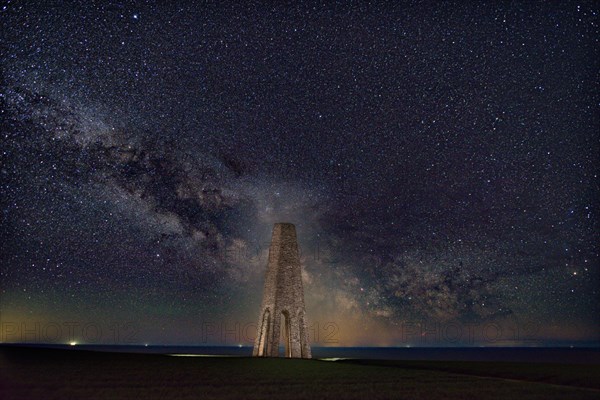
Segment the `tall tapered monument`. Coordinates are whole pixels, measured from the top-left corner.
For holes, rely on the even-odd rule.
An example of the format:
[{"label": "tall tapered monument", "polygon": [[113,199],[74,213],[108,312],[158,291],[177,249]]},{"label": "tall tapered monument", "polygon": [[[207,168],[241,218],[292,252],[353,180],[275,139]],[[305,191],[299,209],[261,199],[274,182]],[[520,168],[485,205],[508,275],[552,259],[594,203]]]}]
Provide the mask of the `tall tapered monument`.
[{"label": "tall tapered monument", "polygon": [[295,226],[290,223],[276,223],[273,228],[263,295],[263,299],[257,326],[257,333],[252,356],[279,357],[279,351],[280,337],[282,337],[286,357],[301,358],[311,358],[311,350],[309,345],[300,262]]}]

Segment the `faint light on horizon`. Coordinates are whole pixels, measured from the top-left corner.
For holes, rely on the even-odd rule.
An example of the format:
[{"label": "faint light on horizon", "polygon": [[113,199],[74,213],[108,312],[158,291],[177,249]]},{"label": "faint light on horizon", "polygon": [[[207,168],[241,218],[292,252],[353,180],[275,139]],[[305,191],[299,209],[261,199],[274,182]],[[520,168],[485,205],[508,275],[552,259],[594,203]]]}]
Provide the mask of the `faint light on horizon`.
[{"label": "faint light on horizon", "polygon": [[73,346],[77,345],[77,342],[73,341],[72,341],[68,344],[71,346]]}]

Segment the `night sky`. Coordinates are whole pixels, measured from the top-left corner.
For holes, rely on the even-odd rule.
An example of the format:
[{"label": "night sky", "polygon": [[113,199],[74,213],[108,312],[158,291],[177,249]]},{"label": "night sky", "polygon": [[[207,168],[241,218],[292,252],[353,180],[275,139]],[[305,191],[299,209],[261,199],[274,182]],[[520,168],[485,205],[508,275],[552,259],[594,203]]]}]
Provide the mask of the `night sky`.
[{"label": "night sky", "polygon": [[0,8],[1,209],[0,310],[2,341],[251,345],[261,299],[272,223],[294,222],[301,247],[307,313],[315,344],[346,346],[463,345],[584,345],[600,342],[599,171],[599,6],[597,2],[422,2],[375,4],[364,2],[250,2],[245,7],[226,2],[81,2],[11,1]]}]

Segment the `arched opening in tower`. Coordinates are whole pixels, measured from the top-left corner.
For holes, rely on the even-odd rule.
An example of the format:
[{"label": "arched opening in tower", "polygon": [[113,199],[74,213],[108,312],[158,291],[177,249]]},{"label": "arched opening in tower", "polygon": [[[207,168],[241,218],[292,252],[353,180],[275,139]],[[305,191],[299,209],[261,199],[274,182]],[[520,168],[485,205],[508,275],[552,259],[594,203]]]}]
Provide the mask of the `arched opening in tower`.
[{"label": "arched opening in tower", "polygon": [[283,357],[292,357],[291,334],[291,330],[290,317],[288,312],[284,310],[281,314],[281,337],[280,341],[283,345]]}]

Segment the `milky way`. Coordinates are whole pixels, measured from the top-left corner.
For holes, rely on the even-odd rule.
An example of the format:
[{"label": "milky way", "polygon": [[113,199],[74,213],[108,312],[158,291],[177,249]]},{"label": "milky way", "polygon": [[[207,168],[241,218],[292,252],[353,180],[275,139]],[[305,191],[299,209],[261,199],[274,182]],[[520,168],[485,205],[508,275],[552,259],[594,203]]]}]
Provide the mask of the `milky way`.
[{"label": "milky way", "polygon": [[[1,10],[2,209],[1,316],[3,341],[62,341],[69,323],[102,328],[102,335],[76,330],[71,340],[105,343],[252,343],[242,330],[257,318],[272,223],[295,222],[302,252],[307,309],[316,343],[341,345],[588,344],[600,340],[597,297],[599,284],[598,213],[599,180],[598,5],[591,2],[567,4],[350,4],[333,2],[287,5],[160,5],[143,2],[75,2],[70,5],[9,1]],[[64,331],[52,337],[44,327],[59,325]],[[219,329],[238,325],[242,328],[220,336]],[[131,332],[116,335],[115,325]]]}]

